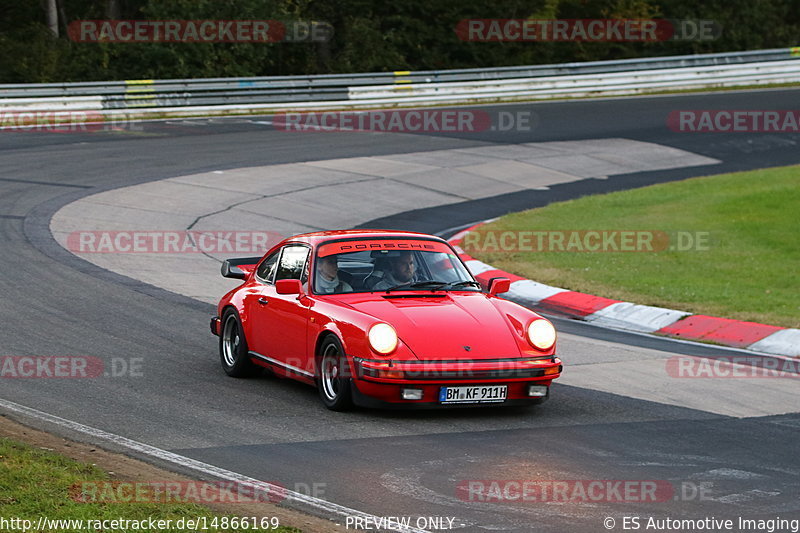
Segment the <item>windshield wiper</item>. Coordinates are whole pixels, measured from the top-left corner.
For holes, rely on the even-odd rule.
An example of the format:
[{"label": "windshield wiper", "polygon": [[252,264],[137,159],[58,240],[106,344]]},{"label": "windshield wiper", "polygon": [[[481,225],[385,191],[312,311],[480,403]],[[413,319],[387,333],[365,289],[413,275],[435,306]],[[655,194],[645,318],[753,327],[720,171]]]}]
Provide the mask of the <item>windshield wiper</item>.
[{"label": "windshield wiper", "polygon": [[437,281],[427,280],[429,281],[422,281],[405,283],[401,284],[385,289],[384,292],[388,293],[391,291],[405,289],[410,289],[421,288],[433,285],[438,286],[443,284]]},{"label": "windshield wiper", "polygon": [[440,286],[435,289],[438,290],[448,290],[471,285],[476,287],[481,288],[481,284],[476,281],[470,280],[463,280],[461,281],[444,283],[440,284]]},{"label": "windshield wiper", "polygon": [[445,290],[454,289],[463,286],[472,285],[480,288],[481,286],[478,282],[471,280],[465,280],[454,282],[444,282],[428,280],[429,281],[422,281],[397,285],[389,288],[384,291],[387,293],[394,290],[420,288],[430,287],[432,291],[439,290]]}]

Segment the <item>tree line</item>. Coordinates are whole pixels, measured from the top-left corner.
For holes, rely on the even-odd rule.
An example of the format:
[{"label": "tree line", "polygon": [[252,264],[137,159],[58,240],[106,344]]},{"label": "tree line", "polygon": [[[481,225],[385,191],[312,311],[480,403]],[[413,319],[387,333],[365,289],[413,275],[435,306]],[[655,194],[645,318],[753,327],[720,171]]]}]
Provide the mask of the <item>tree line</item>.
[{"label": "tree line", "polygon": [[[661,4],[655,0],[398,0],[39,0],[0,0],[0,83],[31,83],[77,81],[257,76],[494,67],[762,49],[793,46],[800,41],[800,0],[672,0]],[[461,21],[475,19],[656,19],[713,21],[719,32],[713,39],[691,39],[638,42],[550,41],[469,41],[455,31]],[[275,20],[294,30],[312,22],[324,24],[330,31],[325,39],[289,38],[268,42],[110,42],[102,40],[84,43],[74,38],[75,23],[84,20],[229,20]]]}]

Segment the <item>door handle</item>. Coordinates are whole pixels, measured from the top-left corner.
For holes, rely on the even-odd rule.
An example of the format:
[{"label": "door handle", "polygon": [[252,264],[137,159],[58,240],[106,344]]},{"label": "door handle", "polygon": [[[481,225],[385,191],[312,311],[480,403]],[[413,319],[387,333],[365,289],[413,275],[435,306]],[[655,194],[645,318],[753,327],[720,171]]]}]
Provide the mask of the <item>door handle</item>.
[{"label": "door handle", "polygon": [[268,304],[268,300],[266,298],[262,297],[261,296],[258,300],[258,303],[262,305],[264,305]]}]

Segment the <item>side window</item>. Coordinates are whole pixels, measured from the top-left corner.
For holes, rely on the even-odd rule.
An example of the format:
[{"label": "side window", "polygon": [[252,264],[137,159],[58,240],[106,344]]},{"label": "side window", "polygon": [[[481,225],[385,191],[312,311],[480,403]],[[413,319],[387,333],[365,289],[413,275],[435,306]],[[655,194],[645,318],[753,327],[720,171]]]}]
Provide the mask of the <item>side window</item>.
[{"label": "side window", "polygon": [[308,256],[306,259],[301,278],[301,283],[306,284],[307,284],[309,276],[310,268],[310,261],[308,261]]},{"label": "side window", "polygon": [[277,267],[277,271],[276,280],[287,279],[301,279],[305,271],[305,266],[309,252],[309,248],[302,246],[288,246],[283,249],[283,253]]},{"label": "side window", "polygon": [[257,275],[260,279],[269,283],[272,283],[273,274],[275,270],[277,264],[277,260],[280,255],[280,249],[266,258],[259,266],[257,271]]}]

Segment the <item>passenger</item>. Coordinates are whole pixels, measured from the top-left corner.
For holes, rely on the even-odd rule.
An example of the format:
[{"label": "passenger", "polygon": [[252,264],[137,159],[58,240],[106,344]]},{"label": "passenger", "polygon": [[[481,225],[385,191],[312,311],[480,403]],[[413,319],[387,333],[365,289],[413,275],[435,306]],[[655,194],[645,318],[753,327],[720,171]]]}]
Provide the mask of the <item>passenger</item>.
[{"label": "passenger", "polygon": [[390,259],[390,267],[389,271],[385,273],[383,279],[374,285],[373,290],[385,290],[400,285],[413,282],[415,274],[415,266],[413,252],[409,251],[401,251],[398,255]]},{"label": "passenger", "polygon": [[352,292],[353,288],[346,282],[338,278],[338,264],[337,255],[334,254],[322,257],[318,257],[316,263],[317,274],[315,278],[315,292],[319,294],[332,294],[346,292]]}]

